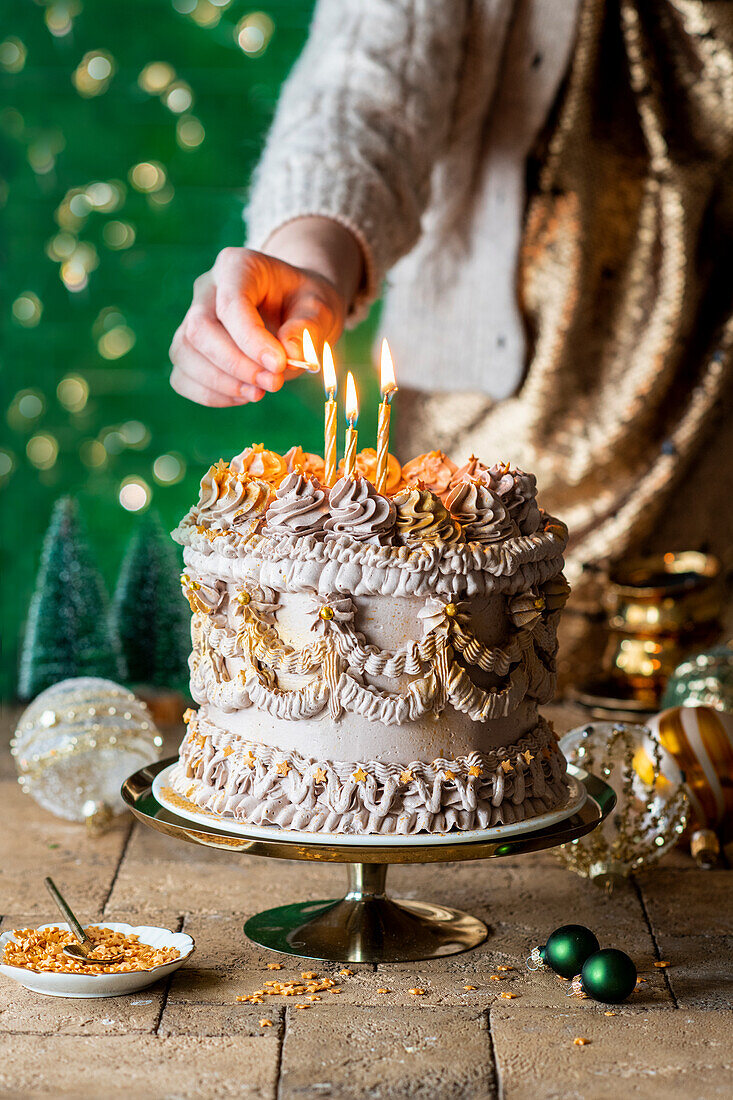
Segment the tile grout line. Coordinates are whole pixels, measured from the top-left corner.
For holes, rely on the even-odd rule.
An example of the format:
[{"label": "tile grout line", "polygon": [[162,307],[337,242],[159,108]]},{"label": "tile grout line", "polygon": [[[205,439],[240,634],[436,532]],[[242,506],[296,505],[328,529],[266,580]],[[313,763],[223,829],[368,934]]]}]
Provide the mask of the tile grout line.
[{"label": "tile grout line", "polygon": [[282,1033],[278,1050],[276,1073],[275,1100],[280,1100],[281,1095],[282,1069],[285,1043],[287,1035],[288,1013],[288,1008],[283,1005],[282,1012]]},{"label": "tile grout line", "polygon": [[491,1026],[491,1011],[493,1006],[491,1005],[485,1010],[486,1016],[486,1023],[490,1055],[492,1064],[495,1087],[495,1095],[498,1100],[502,1100],[503,1094],[503,1088],[496,1053]]},{"label": "tile grout line", "polygon": [[118,862],[116,867],[107,893],[101,909],[102,916],[106,916],[106,910],[120,872],[132,835],[135,824],[135,818],[129,824],[127,835],[122,846]]},{"label": "tile grout line", "polygon": [[[631,876],[631,881],[642,909],[642,911],[649,933],[651,937],[657,961],[661,961],[661,955],[641,887],[635,876]],[[678,1002],[667,973],[666,968],[662,968],[662,972],[664,981],[673,1003],[675,1009],[679,1008]]]},{"label": "tile grout line", "polygon": [[[171,987],[175,972],[173,972],[167,977],[162,996],[161,1003],[157,1019],[153,1030],[153,1034],[157,1039],[159,1036],[159,1031],[167,1004]],[[177,931],[182,933],[184,926],[186,914],[179,915],[177,926]]]}]

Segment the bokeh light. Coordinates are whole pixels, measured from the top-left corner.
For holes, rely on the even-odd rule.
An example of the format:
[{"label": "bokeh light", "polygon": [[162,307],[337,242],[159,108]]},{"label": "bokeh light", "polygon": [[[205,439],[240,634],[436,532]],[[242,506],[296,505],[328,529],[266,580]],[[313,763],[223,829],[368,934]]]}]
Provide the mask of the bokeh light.
[{"label": "bokeh light", "polygon": [[87,270],[82,261],[74,256],[60,266],[60,276],[65,286],[70,292],[77,293],[84,290],[88,284],[88,275]]},{"label": "bokeh light", "polygon": [[123,324],[112,327],[97,340],[98,353],[107,360],[119,359],[128,353],[134,345],[136,340],[135,334],[129,326]]},{"label": "bokeh light", "polygon": [[23,42],[18,37],[10,36],[0,43],[0,68],[10,73],[19,73],[24,67],[27,56],[27,51]]},{"label": "bokeh light", "polygon": [[168,62],[156,61],[147,64],[141,71],[138,77],[138,85],[146,92],[152,95],[161,94],[176,78],[175,70]]},{"label": "bokeh light", "polygon": [[94,50],[85,54],[82,60],[73,74],[72,81],[78,93],[84,97],[92,97],[104,93],[107,89],[115,71],[114,57],[106,51],[100,50]]},{"label": "bokeh light", "polygon": [[103,444],[98,440],[85,440],[80,447],[80,457],[83,464],[90,468],[98,468],[102,466],[106,463],[108,456],[107,452]]},{"label": "bokeh light", "polygon": [[120,180],[112,180],[108,181],[94,181],[85,188],[85,196],[90,206],[102,213],[107,213],[117,210],[124,202],[126,191],[125,185]]},{"label": "bokeh light", "polygon": [[124,509],[134,512],[140,511],[147,507],[151,499],[152,495],[150,487],[142,478],[132,476],[124,479],[120,486],[119,493],[119,502]]},{"label": "bokeh light", "polygon": [[185,475],[186,467],[185,462],[181,455],[174,453],[169,453],[158,456],[153,463],[153,475],[156,481],[162,485],[172,485],[181,481]]},{"label": "bokeh light", "polygon": [[121,425],[119,432],[126,446],[136,449],[144,449],[150,443],[151,435],[147,427],[140,420],[131,420]]},{"label": "bokeh light", "polygon": [[205,135],[205,131],[202,124],[198,119],[191,115],[187,115],[179,119],[176,128],[176,137],[179,145],[183,148],[196,148],[204,141]]},{"label": "bokeh light", "polygon": [[4,448],[0,448],[0,485],[4,485],[9,479],[15,469],[16,463],[14,454],[10,451]]},{"label": "bokeh light", "polygon": [[190,109],[193,102],[193,95],[190,87],[185,83],[179,81],[171,86],[167,91],[165,95],[165,104],[173,113],[180,114]]},{"label": "bokeh light", "polygon": [[107,454],[114,456],[121,454],[125,448],[125,442],[121,434],[117,428],[109,428],[103,430],[100,434],[100,440]]},{"label": "bokeh light", "polygon": [[168,182],[166,185],[158,191],[147,195],[148,203],[152,206],[162,207],[170,203],[174,197],[175,193],[174,189]]},{"label": "bokeh light", "polygon": [[216,26],[221,19],[222,7],[208,0],[197,0],[196,4],[190,12],[190,16],[200,27],[209,28]]},{"label": "bokeh light", "polygon": [[29,438],[26,448],[26,453],[30,462],[39,469],[43,470],[50,469],[56,462],[58,455],[58,443],[55,437],[49,433],[39,433]]},{"label": "bokeh light", "polygon": [[113,250],[121,250],[129,248],[134,244],[136,236],[134,227],[130,223],[116,220],[107,223],[103,229],[103,240],[107,247]]},{"label": "bokeh light", "polygon": [[165,186],[167,178],[164,167],[159,162],[140,162],[131,169],[129,175],[130,180],[135,189],[144,193],[149,193],[158,191]]},{"label": "bokeh light", "polygon": [[69,374],[58,383],[56,392],[58,399],[62,406],[70,412],[77,413],[82,411],[86,406],[89,395],[89,385],[84,377],[74,374]]},{"label": "bokeh light", "polygon": [[60,262],[70,258],[73,254],[77,244],[77,240],[74,235],[66,231],[62,231],[49,240],[46,245],[46,253],[50,259]]},{"label": "bokeh light", "polygon": [[39,324],[43,310],[43,306],[37,295],[31,291],[25,291],[14,300],[12,307],[12,313],[15,321],[24,327],[31,328]]},{"label": "bokeh light", "polygon": [[18,431],[28,431],[33,429],[37,420],[43,415],[46,405],[43,393],[36,389],[24,389],[17,392],[10,403],[7,412],[7,420],[12,429]]},{"label": "bokeh light", "polygon": [[45,21],[49,31],[55,37],[63,37],[73,29],[73,19],[80,14],[82,7],[80,0],[55,0],[46,7],[44,15]]},{"label": "bokeh light", "polygon": [[265,12],[257,11],[249,14],[240,20],[236,27],[235,34],[238,45],[247,56],[254,58],[259,57],[264,53],[268,46],[274,30],[274,22]]}]

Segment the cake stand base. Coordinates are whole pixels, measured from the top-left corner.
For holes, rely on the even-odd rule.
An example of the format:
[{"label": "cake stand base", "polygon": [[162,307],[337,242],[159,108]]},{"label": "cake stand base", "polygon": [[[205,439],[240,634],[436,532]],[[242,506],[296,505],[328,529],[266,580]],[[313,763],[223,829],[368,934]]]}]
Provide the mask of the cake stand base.
[{"label": "cake stand base", "polygon": [[275,827],[269,835],[250,837],[230,832],[222,820],[199,824],[162,805],[154,795],[155,777],[173,762],[165,760],[145,767],[127,779],[122,787],[122,798],[140,821],[172,838],[230,853],[300,861],[344,863],[349,869],[349,890],[343,899],[295,903],[259,913],[244,924],[245,933],[253,942],[272,950],[311,959],[370,963],[412,961],[450,955],[468,950],[485,941],[489,931],[483,922],[461,911],[430,903],[389,899],[384,891],[387,865],[494,859],[539,851],[576,841],[596,828],[614,808],[617,796],[605,782],[575,766],[568,765],[568,773],[584,786],[588,797],[570,817],[547,825],[539,818],[532,829],[507,829],[491,839],[456,841],[447,835],[443,844],[426,844],[417,837],[405,837],[403,844],[380,844],[377,838],[365,837],[363,843],[344,844],[339,837],[317,844],[306,834],[297,839],[283,839]]},{"label": "cake stand base", "polygon": [[290,904],[261,912],[245,923],[244,932],[251,941],[272,950],[317,960],[377,963],[422,960],[460,953],[476,947],[487,938],[488,928],[482,921],[462,911],[431,903],[391,899],[384,893],[388,864],[347,864],[348,892],[343,899]]}]

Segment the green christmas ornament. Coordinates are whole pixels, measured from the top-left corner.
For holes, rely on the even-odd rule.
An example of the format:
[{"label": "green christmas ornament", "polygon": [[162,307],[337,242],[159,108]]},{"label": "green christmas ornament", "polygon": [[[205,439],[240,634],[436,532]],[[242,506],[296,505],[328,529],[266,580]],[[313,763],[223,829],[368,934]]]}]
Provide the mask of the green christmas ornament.
[{"label": "green christmas ornament", "polygon": [[572,978],[579,973],[587,958],[599,951],[599,941],[591,930],[582,925],[565,925],[552,932],[544,946],[533,949],[527,964],[530,969],[538,969],[543,966],[548,967],[564,978]]},{"label": "green christmas ornament", "polygon": [[616,1004],[626,1000],[636,987],[637,977],[637,969],[631,958],[621,950],[611,948],[598,951],[590,956],[584,963],[579,977],[573,983],[573,992],[583,993],[602,1003]]}]

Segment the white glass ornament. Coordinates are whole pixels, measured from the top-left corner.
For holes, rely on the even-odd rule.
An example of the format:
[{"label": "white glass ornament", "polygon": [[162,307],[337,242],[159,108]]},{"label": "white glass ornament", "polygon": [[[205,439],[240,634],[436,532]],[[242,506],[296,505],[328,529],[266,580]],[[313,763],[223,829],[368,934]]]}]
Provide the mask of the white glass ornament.
[{"label": "white glass ornament", "polygon": [[[608,783],[617,795],[617,806],[601,825],[588,835],[561,847],[558,854],[570,869],[609,888],[617,881],[653,862],[678,842],[687,822],[688,801],[682,785],[683,776],[674,759],[650,733],[646,727],[624,723],[596,722],[572,730],[560,739],[559,746],[569,762],[585,769]],[[642,756],[646,764],[642,769],[638,766]]]},{"label": "white glass ornament", "polygon": [[130,774],[159,758],[162,740],[145,704],[127,689],[109,680],[91,677],[81,677],[60,681],[37,696],[20,718],[11,747],[23,791],[31,794],[41,806],[60,817],[75,821],[86,821],[92,826],[103,826],[113,815],[124,810],[119,787]]}]

